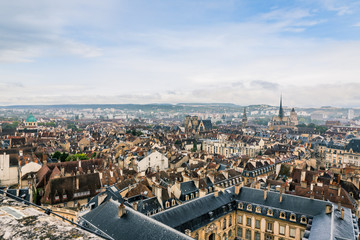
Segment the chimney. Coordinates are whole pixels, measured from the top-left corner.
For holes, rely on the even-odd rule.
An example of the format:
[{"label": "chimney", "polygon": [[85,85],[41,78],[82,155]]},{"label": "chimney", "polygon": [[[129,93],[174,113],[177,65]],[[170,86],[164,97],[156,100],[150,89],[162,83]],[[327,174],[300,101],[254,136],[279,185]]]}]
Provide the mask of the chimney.
[{"label": "chimney", "polygon": [[43,161],[43,164],[46,165],[47,163],[47,156],[44,151],[42,156],[43,160],[42,158]]},{"label": "chimney", "polygon": [[328,214],[332,213],[332,205],[330,204],[326,204],[326,209],[325,210],[326,214]]},{"label": "chimney", "polygon": [[123,203],[121,203],[118,208],[118,217],[120,218],[125,215],[125,207]]},{"label": "chimney", "polygon": [[305,181],[306,173],[305,169],[304,171],[303,169],[301,172],[301,177],[300,181],[303,182],[301,181]]},{"label": "chimney", "polygon": [[241,184],[237,184],[236,186],[235,184],[235,195],[239,195],[240,191],[242,187],[242,185]]},{"label": "chimney", "polygon": [[267,196],[267,189],[265,187],[264,192],[264,199],[266,202]]},{"label": "chimney", "polygon": [[283,187],[281,187],[280,192],[280,203],[282,203],[283,197]]},{"label": "chimney", "polygon": [[345,208],[341,208],[341,219],[344,220],[344,213],[345,215],[344,211],[345,213],[344,209]]},{"label": "chimney", "polygon": [[79,190],[79,177],[76,177],[76,190]]},{"label": "chimney", "polygon": [[199,188],[199,184],[200,178],[197,178],[193,180],[196,187]]},{"label": "chimney", "polygon": [[341,193],[341,186],[339,186],[338,189],[338,197],[340,197]]}]

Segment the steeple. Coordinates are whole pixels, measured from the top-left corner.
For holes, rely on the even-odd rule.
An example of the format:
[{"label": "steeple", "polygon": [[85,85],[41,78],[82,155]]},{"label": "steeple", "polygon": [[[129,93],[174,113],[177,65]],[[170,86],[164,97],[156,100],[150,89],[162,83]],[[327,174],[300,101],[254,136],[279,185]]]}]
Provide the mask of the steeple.
[{"label": "steeple", "polygon": [[242,126],[245,127],[247,126],[247,117],[246,112],[246,108],[245,106],[243,115],[242,120]]},{"label": "steeple", "polygon": [[282,105],[282,93],[281,96],[280,101],[279,116],[281,120],[284,116],[284,113]]}]

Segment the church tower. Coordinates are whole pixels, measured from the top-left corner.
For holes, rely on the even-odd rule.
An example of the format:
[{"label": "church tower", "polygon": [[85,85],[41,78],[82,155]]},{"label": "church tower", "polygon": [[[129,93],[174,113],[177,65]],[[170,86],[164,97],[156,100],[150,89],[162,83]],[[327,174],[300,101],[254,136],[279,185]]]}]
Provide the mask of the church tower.
[{"label": "church tower", "polygon": [[290,120],[293,126],[294,124],[295,126],[299,124],[298,123],[297,113],[296,113],[294,108],[292,108],[292,110],[290,114]]},{"label": "church tower", "polygon": [[247,117],[246,112],[246,108],[245,106],[243,115],[242,120],[242,126],[244,129],[247,125],[248,120]]}]

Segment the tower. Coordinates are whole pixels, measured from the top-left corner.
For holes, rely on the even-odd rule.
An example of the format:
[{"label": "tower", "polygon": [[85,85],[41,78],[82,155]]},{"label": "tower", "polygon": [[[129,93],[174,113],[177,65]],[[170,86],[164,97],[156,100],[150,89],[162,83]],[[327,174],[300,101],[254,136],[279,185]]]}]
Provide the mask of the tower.
[{"label": "tower", "polygon": [[242,126],[244,129],[247,125],[247,120],[248,122],[246,112],[246,108],[245,106],[243,115],[242,120]]},{"label": "tower", "polygon": [[282,120],[284,116],[284,111],[282,105],[282,96],[281,94],[280,103],[279,114],[279,118]]},{"label": "tower", "polygon": [[297,113],[296,113],[294,108],[292,108],[290,115],[290,120],[293,126],[294,124],[295,126],[298,125]]}]

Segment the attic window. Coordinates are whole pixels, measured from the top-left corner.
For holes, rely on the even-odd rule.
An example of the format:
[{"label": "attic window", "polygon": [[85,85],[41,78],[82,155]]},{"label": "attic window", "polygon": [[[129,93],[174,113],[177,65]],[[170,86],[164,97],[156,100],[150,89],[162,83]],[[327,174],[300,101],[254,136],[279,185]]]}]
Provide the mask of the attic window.
[{"label": "attic window", "polygon": [[290,220],[292,221],[296,221],[296,216],[293,212],[290,216]]},{"label": "attic window", "polygon": [[165,205],[166,205],[166,208],[169,208],[170,207],[170,203],[167,201]]},{"label": "attic window", "polygon": [[272,216],[273,216],[273,210],[272,209],[268,209],[267,214],[267,215]]},{"label": "attic window", "polygon": [[247,209],[248,211],[252,211],[252,205],[250,203],[248,206],[247,204]]},{"label": "attic window", "polygon": [[238,206],[239,209],[243,209],[243,203],[239,203]]},{"label": "attic window", "polygon": [[172,200],[172,206],[176,205],[175,204],[175,200]]},{"label": "attic window", "polygon": [[285,215],[286,217],[285,212],[281,212],[280,214],[280,218],[285,219]]},{"label": "attic window", "polygon": [[306,224],[307,222],[307,220],[305,216],[302,216],[301,219],[301,223]]},{"label": "attic window", "polygon": [[261,213],[261,207],[257,206],[256,209],[256,213]]}]

